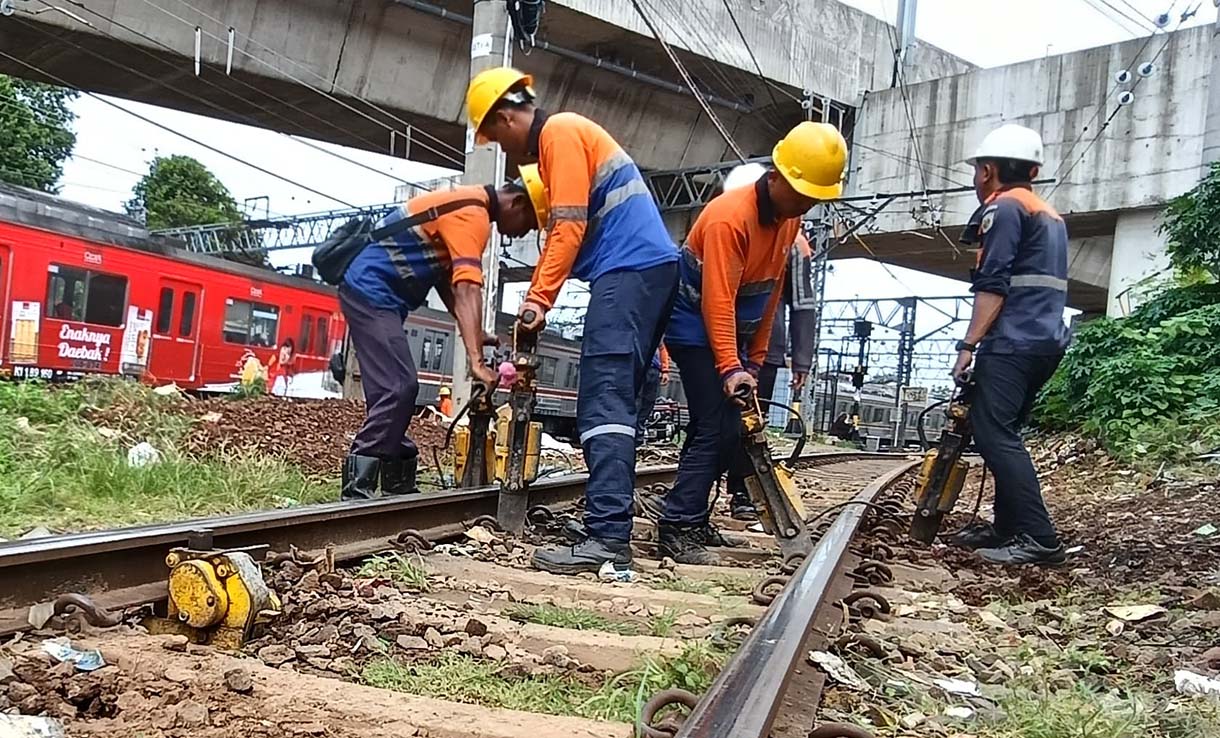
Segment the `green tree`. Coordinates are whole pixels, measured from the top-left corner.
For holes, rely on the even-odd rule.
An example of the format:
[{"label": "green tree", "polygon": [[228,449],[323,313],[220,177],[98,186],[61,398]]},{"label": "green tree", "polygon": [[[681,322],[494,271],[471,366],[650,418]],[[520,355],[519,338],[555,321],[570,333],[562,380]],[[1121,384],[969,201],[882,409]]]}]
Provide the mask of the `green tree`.
[{"label": "green tree", "polygon": [[62,88],[0,74],[0,180],[52,193],[58,192],[57,183],[62,173],[63,162],[71,155],[77,137],[70,126],[76,117],[68,105],[80,94],[75,90]]},{"label": "green tree", "polygon": [[183,155],[156,157],[150,164],[148,173],[134,187],[133,196],[126,204],[127,213],[136,217],[143,213],[147,227],[152,230],[224,223],[241,223],[242,216],[235,200],[221,181],[196,159]]},{"label": "green tree", "polygon": [[[135,186],[132,197],[126,204],[127,213],[137,217],[142,213],[148,228],[153,230],[215,224],[233,224],[235,228],[241,227],[243,218],[236,202],[224,184],[198,160],[186,155],[174,155],[167,157],[157,157],[150,164],[148,173]],[[221,254],[224,258],[256,266],[271,267],[266,252],[262,250],[253,251],[236,247],[237,239],[233,238],[234,250]]]},{"label": "green tree", "polygon": [[1160,230],[1167,239],[1167,250],[1173,265],[1181,274],[1188,277],[1201,274],[1209,275],[1211,281],[1220,281],[1220,162],[1212,164],[1207,174],[1194,188],[1171,201],[1166,208],[1164,219]]}]

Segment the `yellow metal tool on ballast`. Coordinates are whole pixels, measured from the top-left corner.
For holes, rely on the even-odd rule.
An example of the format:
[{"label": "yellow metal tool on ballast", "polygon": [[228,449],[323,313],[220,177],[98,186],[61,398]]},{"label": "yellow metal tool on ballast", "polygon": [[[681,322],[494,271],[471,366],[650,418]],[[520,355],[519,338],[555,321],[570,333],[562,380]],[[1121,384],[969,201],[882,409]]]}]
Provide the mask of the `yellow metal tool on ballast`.
[{"label": "yellow metal tool on ballast", "polygon": [[924,448],[929,448],[923,429],[923,417],[936,407],[947,403],[946,416],[948,420],[936,448],[931,448],[926,451],[917,486],[915,511],[909,531],[911,539],[930,544],[936,537],[943,519],[953,508],[964,485],[969,465],[960,458],[971,441],[972,432],[969,414],[975,386],[972,372],[968,371],[957,380],[953,395],[946,401],[928,406],[920,415],[917,429]]},{"label": "yellow metal tool on ballast", "polygon": [[524,528],[529,502],[528,487],[537,479],[540,459],[542,424],[533,420],[537,390],[536,375],[541,363],[537,352],[538,332],[525,330],[522,325],[532,323],[537,318],[532,311],[528,311],[514,324],[511,380],[508,405],[500,411],[496,422],[495,471],[500,487],[496,520],[504,530],[519,534]]},{"label": "yellow metal tool on ballast", "polygon": [[185,635],[195,643],[211,645],[228,650],[237,650],[252,636],[256,626],[278,616],[282,607],[279,598],[265,583],[259,565],[247,550],[198,550],[174,547],[166,557],[166,564],[169,569],[167,617],[145,621],[151,633],[175,633]]},{"label": "yellow metal tool on ballast", "polygon": [[764,529],[776,538],[782,554],[786,557],[796,553],[807,555],[812,549],[812,541],[806,526],[806,514],[800,494],[794,483],[794,465],[805,445],[805,434],[802,426],[798,442],[788,458],[778,462],[773,461],[766,433],[766,416],[762,413],[758,395],[747,387],[733,397],[743,406],[741,417],[742,443],[752,471],[745,479],[746,488],[757,509]]}]

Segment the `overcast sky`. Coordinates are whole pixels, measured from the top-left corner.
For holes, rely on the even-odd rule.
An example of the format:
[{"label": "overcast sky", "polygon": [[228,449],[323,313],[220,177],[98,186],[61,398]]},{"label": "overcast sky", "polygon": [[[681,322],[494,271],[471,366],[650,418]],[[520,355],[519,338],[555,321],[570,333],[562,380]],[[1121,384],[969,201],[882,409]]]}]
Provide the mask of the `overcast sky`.
[{"label": "overcast sky", "polygon": [[[257,171],[138,120],[86,95],[73,105],[78,115],[76,155],[65,166],[61,189],[64,197],[119,211],[152,156],[184,153],[199,159],[221,179],[238,200],[266,197],[271,215],[310,212],[353,205],[367,205],[392,201],[397,184],[443,176],[446,170],[361,151],[319,144],[385,173],[381,174],[330,157],[284,135],[123,100],[117,103],[179,131],[321,192],[314,193]],[[1152,17],[1171,11],[1171,28],[1178,26],[1177,16],[1199,0],[1026,0],[1006,3],[997,0],[922,0],[917,13],[917,36],[979,66],[994,66],[1116,42],[1150,33]],[[965,284],[896,267],[885,268],[865,260],[837,261],[827,287],[827,298],[966,294]],[[848,4],[892,22],[896,16],[897,0],[846,0]],[[1212,2],[1205,0],[1183,27],[1214,22],[1216,10]],[[920,360],[920,374],[931,377],[942,370],[942,360]],[[924,311],[919,328],[924,332],[938,325],[930,311]],[[565,304],[583,304],[579,289],[564,295]],[[505,307],[514,310],[520,293],[510,289]]]}]

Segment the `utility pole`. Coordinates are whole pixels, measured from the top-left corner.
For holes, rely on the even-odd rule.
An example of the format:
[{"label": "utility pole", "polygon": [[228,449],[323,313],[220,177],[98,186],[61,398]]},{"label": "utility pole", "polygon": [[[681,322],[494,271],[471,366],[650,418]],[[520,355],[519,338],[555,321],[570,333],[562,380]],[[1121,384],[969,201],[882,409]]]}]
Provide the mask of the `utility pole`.
[{"label": "utility pole", "polygon": [[915,26],[917,11],[917,0],[899,0],[897,23],[897,47],[894,51],[895,64],[894,69],[894,84],[896,85],[900,75],[905,75],[905,69],[907,53],[916,41]]},{"label": "utility pole", "polygon": [[[1204,171],[1213,163],[1220,160],[1220,14],[1218,14],[1211,40],[1211,62],[1207,98],[1207,110],[1203,140],[1202,164]],[[1220,7],[1220,0],[1216,0],[1216,4]]]},{"label": "utility pole", "polygon": [[[506,3],[499,0],[475,0],[472,30],[470,73],[471,78],[487,68],[511,65],[511,26]],[[467,129],[463,184],[500,184],[504,178],[505,158],[497,143],[475,146],[473,129]],[[494,336],[496,319],[502,300],[502,287],[499,277],[499,247],[500,235],[493,222],[491,238],[483,256],[483,274],[484,296],[483,329]],[[464,407],[471,395],[472,387],[467,356],[459,338],[455,335],[453,370],[453,395],[455,408]]]}]

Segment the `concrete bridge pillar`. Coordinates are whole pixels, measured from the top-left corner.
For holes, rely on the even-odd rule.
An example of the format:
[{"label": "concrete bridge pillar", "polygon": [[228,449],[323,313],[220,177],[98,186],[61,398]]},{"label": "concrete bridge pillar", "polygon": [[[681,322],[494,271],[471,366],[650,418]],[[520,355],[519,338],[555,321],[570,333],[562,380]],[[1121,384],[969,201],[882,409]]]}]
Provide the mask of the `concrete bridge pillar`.
[{"label": "concrete bridge pillar", "polygon": [[1121,317],[1130,313],[1140,302],[1143,297],[1143,281],[1161,274],[1170,267],[1164,236],[1158,232],[1162,212],[1161,208],[1145,208],[1123,211],[1117,217],[1111,255],[1107,304],[1107,316],[1112,317]]}]

